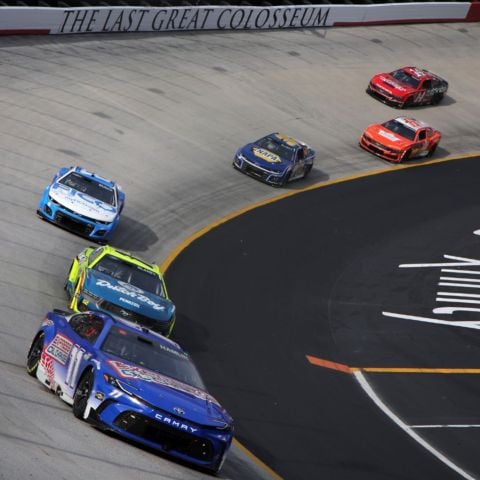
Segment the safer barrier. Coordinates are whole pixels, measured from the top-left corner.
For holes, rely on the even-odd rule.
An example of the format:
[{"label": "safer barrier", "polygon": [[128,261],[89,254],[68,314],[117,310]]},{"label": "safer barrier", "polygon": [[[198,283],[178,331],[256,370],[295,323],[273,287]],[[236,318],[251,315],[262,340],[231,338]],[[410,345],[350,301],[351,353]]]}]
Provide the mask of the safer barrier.
[{"label": "safer barrier", "polygon": [[215,30],[242,30],[304,28],[412,23],[475,22],[480,20],[480,2],[430,2],[426,3],[375,4],[369,5],[329,5],[250,7],[221,6],[171,7],[167,8],[113,7],[50,8],[34,7],[30,8],[0,7],[0,34],[6,35],[19,34],[58,34],[148,32]]}]

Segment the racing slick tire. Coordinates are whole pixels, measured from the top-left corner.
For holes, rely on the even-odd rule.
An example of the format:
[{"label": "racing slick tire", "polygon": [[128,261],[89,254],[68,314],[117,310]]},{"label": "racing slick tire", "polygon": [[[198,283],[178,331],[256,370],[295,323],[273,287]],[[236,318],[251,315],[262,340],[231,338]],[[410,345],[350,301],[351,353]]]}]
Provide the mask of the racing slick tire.
[{"label": "racing slick tire", "polygon": [[405,151],[400,158],[399,163],[405,162],[411,158],[412,151],[413,150],[409,149]]},{"label": "racing slick tire", "polygon": [[431,105],[435,105],[439,104],[442,100],[444,96],[444,94],[442,93],[438,93],[433,96],[431,101]]},{"label": "racing slick tire", "polygon": [[41,331],[35,338],[29,350],[27,357],[27,362],[26,367],[27,373],[33,377],[36,377],[37,370],[39,365],[43,349],[44,343],[44,335]]},{"label": "racing slick tire", "polygon": [[432,157],[434,154],[438,145],[439,144],[434,144],[430,149],[428,152],[428,157]]},{"label": "racing slick tire", "polygon": [[288,171],[282,179],[278,186],[280,187],[284,187],[289,181],[291,175],[291,171]]},{"label": "racing slick tire", "polygon": [[309,174],[312,168],[312,165],[307,165],[304,170],[304,173],[303,178],[306,178]]},{"label": "racing slick tire", "polygon": [[414,105],[414,97],[411,95],[401,104],[398,105],[398,108],[402,109],[404,108],[408,108]]},{"label": "racing slick tire", "polygon": [[76,387],[73,399],[73,413],[75,417],[83,420],[87,406],[90,395],[92,391],[94,380],[94,372],[89,368],[82,376],[79,382]]}]

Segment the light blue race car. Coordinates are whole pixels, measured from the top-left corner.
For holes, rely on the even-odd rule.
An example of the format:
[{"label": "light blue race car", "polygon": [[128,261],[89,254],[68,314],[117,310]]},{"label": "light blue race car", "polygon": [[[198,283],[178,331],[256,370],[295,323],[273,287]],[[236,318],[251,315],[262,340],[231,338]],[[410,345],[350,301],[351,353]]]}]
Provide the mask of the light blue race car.
[{"label": "light blue race car", "polygon": [[55,174],[51,183],[45,189],[39,203],[37,214],[42,218],[70,231],[100,243],[107,243],[119,222],[120,215],[124,205],[125,195],[121,189],[115,182],[99,176],[82,168],[78,167],[62,168]]}]

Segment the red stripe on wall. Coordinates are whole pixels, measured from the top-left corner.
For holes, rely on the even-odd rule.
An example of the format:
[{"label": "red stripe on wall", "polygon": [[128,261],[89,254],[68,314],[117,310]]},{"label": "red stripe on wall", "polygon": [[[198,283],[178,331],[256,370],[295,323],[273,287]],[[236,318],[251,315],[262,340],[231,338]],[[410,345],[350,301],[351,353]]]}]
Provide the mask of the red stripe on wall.
[{"label": "red stripe on wall", "polygon": [[465,19],[466,22],[476,22],[480,21],[480,3],[479,1],[475,1],[471,3],[470,8]]}]

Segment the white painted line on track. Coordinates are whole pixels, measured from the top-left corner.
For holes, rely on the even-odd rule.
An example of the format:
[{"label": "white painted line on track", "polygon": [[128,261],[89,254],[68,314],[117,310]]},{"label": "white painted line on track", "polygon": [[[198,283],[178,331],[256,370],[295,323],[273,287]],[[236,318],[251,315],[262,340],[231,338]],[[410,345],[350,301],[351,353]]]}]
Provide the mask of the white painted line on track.
[{"label": "white painted line on track", "polygon": [[445,277],[441,276],[440,279],[441,280],[451,281],[468,282],[473,282],[475,283],[480,282],[480,279],[465,278],[457,277]]},{"label": "white painted line on track", "polygon": [[408,425],[390,409],[386,405],[379,397],[372,388],[361,371],[355,371],[354,375],[359,384],[376,405],[398,426],[413,439],[438,459],[465,479],[472,480],[476,479],[446,457],[446,456],[436,449],[415,432],[412,427]]},{"label": "white painted line on track", "polygon": [[453,327],[457,327],[475,329],[480,329],[480,325],[478,321],[450,321],[437,319],[433,318],[409,315],[383,311],[382,313],[384,316],[401,319],[411,320],[426,323],[445,325]]},{"label": "white painted line on track", "polygon": [[443,268],[442,267],[441,272],[450,273],[460,273],[467,274],[480,275],[480,269],[479,271],[471,270],[455,269],[451,269]]},{"label": "white painted line on track", "polygon": [[473,294],[454,292],[437,292],[437,295],[443,296],[458,297],[478,298],[480,298],[480,294]]},{"label": "white painted line on track", "polygon": [[453,298],[441,297],[437,297],[436,300],[438,302],[452,302],[459,303],[476,304],[480,304],[480,300],[465,299]]},{"label": "white painted line on track", "polygon": [[410,425],[410,428],[415,429],[425,429],[446,428],[480,428],[480,424],[433,424],[429,425]]},{"label": "white painted line on track", "polygon": [[469,288],[480,288],[480,284],[473,284],[461,283],[443,282],[439,282],[438,285],[441,286],[451,286]]}]

